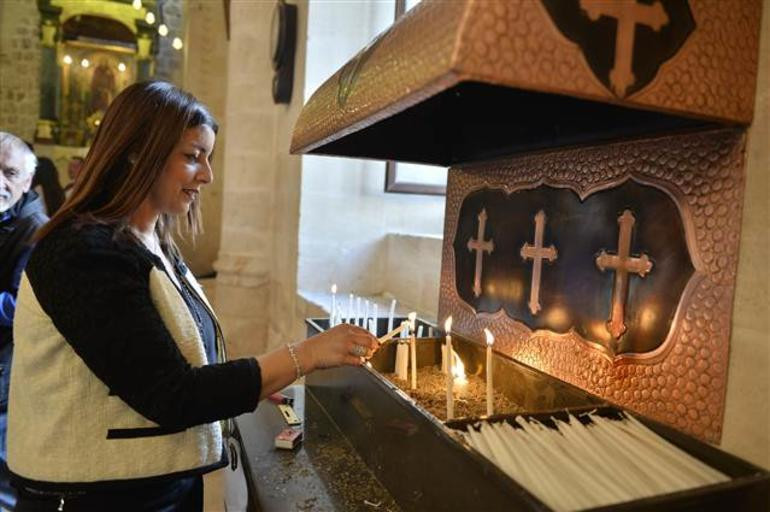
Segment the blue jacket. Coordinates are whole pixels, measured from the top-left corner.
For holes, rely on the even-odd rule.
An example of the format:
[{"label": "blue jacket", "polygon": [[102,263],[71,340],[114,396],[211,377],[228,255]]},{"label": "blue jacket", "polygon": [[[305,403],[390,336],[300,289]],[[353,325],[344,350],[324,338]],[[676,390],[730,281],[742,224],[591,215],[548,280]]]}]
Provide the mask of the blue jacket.
[{"label": "blue jacket", "polygon": [[15,308],[15,301],[22,272],[31,252],[31,240],[34,234],[47,220],[42,200],[33,190],[22,195],[15,205],[5,212],[0,213],[0,412],[5,411],[7,404],[10,365],[12,350],[12,325]]}]

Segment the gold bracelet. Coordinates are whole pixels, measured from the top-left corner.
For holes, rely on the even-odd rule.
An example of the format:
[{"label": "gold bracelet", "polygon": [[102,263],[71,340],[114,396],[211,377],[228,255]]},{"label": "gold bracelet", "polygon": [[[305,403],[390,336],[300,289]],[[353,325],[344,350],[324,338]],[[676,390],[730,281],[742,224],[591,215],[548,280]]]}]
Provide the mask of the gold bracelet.
[{"label": "gold bracelet", "polygon": [[295,380],[300,379],[304,375],[293,345],[289,343],[286,344],[290,356],[294,364],[296,372],[296,376]]}]

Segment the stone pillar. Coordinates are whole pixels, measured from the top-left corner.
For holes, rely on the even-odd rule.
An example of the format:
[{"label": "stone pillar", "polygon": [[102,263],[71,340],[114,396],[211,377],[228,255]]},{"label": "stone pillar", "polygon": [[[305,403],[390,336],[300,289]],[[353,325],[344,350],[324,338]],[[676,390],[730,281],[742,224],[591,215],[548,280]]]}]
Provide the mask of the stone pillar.
[{"label": "stone pillar", "polygon": [[230,3],[231,35],[229,44],[226,117],[223,124],[227,130],[225,157],[221,244],[215,267],[217,271],[216,296],[217,310],[225,331],[231,356],[258,355],[278,345],[302,337],[302,323],[296,321],[296,269],[301,159],[288,153],[292,127],[301,107],[303,97],[305,20],[307,15],[307,1],[296,1],[299,8],[300,26],[298,41],[302,48],[298,53],[294,99],[290,105],[274,105],[272,98],[273,71],[269,54],[270,42],[270,26],[274,2],[234,2]]},{"label": "stone pillar", "polygon": [[219,254],[215,266],[217,272],[216,301],[232,357],[261,354],[267,347],[271,252],[273,242],[271,224],[274,193],[275,153],[275,109],[272,102],[271,88],[273,72],[269,56],[269,31],[273,2],[231,2],[231,36],[229,45],[226,116],[223,123],[227,130],[225,157],[221,242]]},{"label": "stone pillar", "polygon": [[[212,164],[214,175],[213,183],[202,189],[201,198],[204,233],[198,237],[194,244],[182,238],[177,241],[188,265],[196,276],[209,275],[214,271],[213,265],[219,252],[222,226],[222,216],[224,157],[226,142],[226,88],[228,45],[225,33],[225,13],[221,3],[204,0],[188,0],[183,17],[186,22],[186,29],[184,34],[186,58],[183,86],[205,104],[220,124]],[[165,45],[162,40],[168,38],[161,38],[161,54]],[[169,47],[170,51],[183,54]],[[169,12],[167,7],[165,11],[167,18]]]},{"label": "stone pillar", "polygon": [[59,18],[62,8],[49,5],[40,5],[41,17],[41,52],[40,75],[40,112],[36,127],[35,140],[39,142],[54,142],[58,134],[58,114],[60,83],[60,71],[57,59],[57,37],[60,25]]}]

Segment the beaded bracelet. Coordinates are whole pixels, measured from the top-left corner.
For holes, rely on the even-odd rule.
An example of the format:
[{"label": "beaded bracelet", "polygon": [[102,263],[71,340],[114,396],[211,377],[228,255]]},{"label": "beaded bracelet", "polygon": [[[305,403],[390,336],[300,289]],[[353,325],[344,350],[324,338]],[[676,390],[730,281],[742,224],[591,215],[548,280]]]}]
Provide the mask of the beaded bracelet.
[{"label": "beaded bracelet", "polygon": [[294,364],[296,372],[296,376],[295,380],[300,379],[304,375],[293,345],[288,342],[286,345],[291,358]]}]

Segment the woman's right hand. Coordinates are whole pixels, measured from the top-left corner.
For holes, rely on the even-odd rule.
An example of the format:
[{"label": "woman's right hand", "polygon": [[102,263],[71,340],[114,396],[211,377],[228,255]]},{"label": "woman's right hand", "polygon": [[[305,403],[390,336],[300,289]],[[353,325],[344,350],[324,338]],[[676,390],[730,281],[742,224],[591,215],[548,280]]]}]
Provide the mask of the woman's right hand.
[{"label": "woman's right hand", "polygon": [[361,365],[364,361],[372,356],[379,346],[377,339],[368,331],[359,327],[347,324],[341,324],[326,331],[305,340],[298,346],[299,356],[303,361],[304,372],[308,373],[316,369],[329,368],[344,365]]}]

